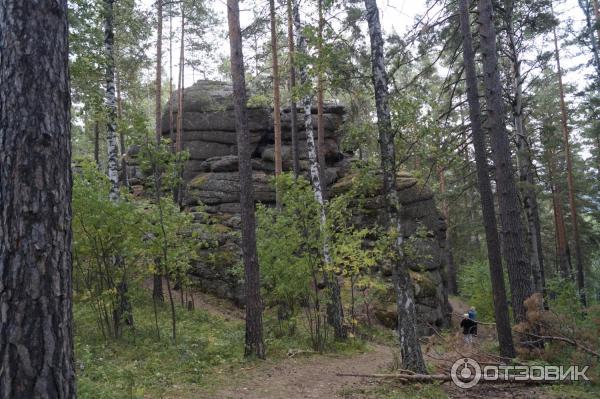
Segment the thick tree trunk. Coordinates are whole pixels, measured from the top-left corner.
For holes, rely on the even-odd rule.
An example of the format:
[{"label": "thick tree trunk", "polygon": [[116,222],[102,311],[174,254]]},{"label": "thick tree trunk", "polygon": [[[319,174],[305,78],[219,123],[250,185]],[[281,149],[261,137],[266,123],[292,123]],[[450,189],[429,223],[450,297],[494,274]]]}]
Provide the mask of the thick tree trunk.
[{"label": "thick tree trunk", "polygon": [[508,136],[504,120],[504,107],[502,95],[502,89],[498,69],[496,42],[496,31],[493,18],[493,8],[491,0],[480,0],[478,4],[480,33],[480,44],[483,63],[483,69],[485,93],[487,108],[487,121],[494,158],[495,173],[503,242],[502,247],[508,270],[515,321],[520,322],[526,320],[526,310],[523,302],[533,293],[532,273],[531,266],[527,258],[523,234],[524,230],[520,216],[520,207],[517,189],[514,179],[514,170],[511,158]]},{"label": "thick tree trunk", "polygon": [[512,86],[514,98],[511,104],[517,142],[517,160],[520,184],[521,198],[527,219],[529,240],[529,252],[534,288],[536,292],[543,293],[545,284],[541,239],[538,205],[534,182],[533,167],[530,152],[529,139],[525,130],[523,118],[523,110],[522,89],[523,79],[520,68],[519,51],[516,43],[513,22],[513,0],[505,0],[505,18],[509,57],[512,67]]},{"label": "thick tree trunk", "polygon": [[296,178],[300,175],[299,153],[298,134],[297,111],[296,100],[294,99],[296,87],[295,49],[295,45],[293,21],[293,16],[297,7],[295,0],[287,0],[287,13],[288,35],[288,46],[290,67],[289,78],[289,86],[291,101],[290,100],[291,123],[292,149],[293,171]]},{"label": "thick tree trunk", "polygon": [[481,122],[479,97],[475,64],[475,55],[473,50],[469,16],[469,7],[468,0],[459,0],[460,14],[460,22],[463,44],[463,59],[466,77],[467,94],[471,124],[473,147],[474,145],[478,187],[480,196],[484,227],[485,231],[492,289],[494,309],[500,351],[503,356],[510,357],[515,356],[509,317],[499,237],[498,236],[496,216],[486,154],[485,138]]},{"label": "thick tree trunk", "polygon": [[234,107],[237,135],[239,170],[241,218],[242,226],[242,240],[241,244],[245,273],[246,299],[246,317],[245,356],[265,357],[265,349],[263,339],[262,312],[262,303],[260,295],[260,277],[256,243],[256,227],[252,181],[251,151],[246,102],[245,72],[242,49],[242,39],[240,27],[238,0],[227,0],[227,9],[231,58],[231,69],[233,85]]},{"label": "thick tree trunk", "polygon": [[445,171],[442,167],[438,167],[438,174],[440,185],[440,193],[443,197],[442,204],[442,213],[447,224],[445,243],[445,254],[447,271],[448,285],[448,293],[452,295],[457,295],[458,293],[457,274],[456,265],[453,257],[450,238],[449,209],[448,201],[445,197],[446,193],[446,184]]},{"label": "thick tree trunk", "polygon": [[572,159],[569,138],[568,118],[567,113],[560,60],[560,56],[555,26],[553,29],[553,35],[558,82],[560,99],[561,117],[561,123],[563,135],[563,143],[566,161],[567,171],[567,184],[569,204],[572,226],[573,237],[575,249],[575,256],[577,273],[576,281],[579,293],[580,300],[582,305],[586,306],[587,302],[585,290],[585,285],[582,255],[578,224],[578,214],[575,195],[575,190],[573,178],[573,172]]},{"label": "thick tree trunk", "polygon": [[[318,16],[318,26],[317,49],[318,58],[317,63],[317,151],[321,182],[325,182],[325,173],[326,169],[325,154],[325,140],[324,117],[324,95],[323,72],[323,31],[324,27],[323,4],[323,0],[317,0]],[[326,200],[328,196],[327,193],[327,188],[325,184],[323,184],[322,191],[323,198]]]},{"label": "thick tree trunk", "polygon": [[[275,175],[278,176],[282,173],[281,132],[281,121],[280,98],[280,84],[278,58],[277,31],[275,4],[275,0],[270,0],[271,45],[272,59],[272,75],[273,87],[274,109],[273,113],[274,125],[274,141]],[[281,195],[278,185],[276,185],[276,198],[277,206],[280,207]]]},{"label": "thick tree trunk", "polygon": [[59,398],[68,399],[76,397],[73,345],[71,258],[71,186],[70,103],[68,53],[67,0],[22,0],[0,5],[0,28],[2,39],[0,64],[0,201],[0,399]]},{"label": "thick tree trunk", "polygon": [[114,0],[104,0],[104,40],[105,62],[105,76],[106,88],[105,99],[107,114],[107,138],[108,160],[108,175],[111,186],[109,196],[112,201],[117,201],[119,197],[118,155],[118,148],[116,134],[116,108],[115,89],[114,32],[113,28],[114,14]]},{"label": "thick tree trunk", "polygon": [[[323,193],[323,185],[314,138],[314,132],[312,120],[312,96],[308,94],[302,98],[302,106],[304,110],[304,124],[307,140],[308,156],[311,182],[316,200],[319,204],[320,212],[320,226],[323,236],[323,258],[326,271],[332,264],[330,253],[329,242],[326,232],[327,218]],[[327,308],[328,323],[333,327],[335,338],[340,339],[345,339],[347,334],[344,324],[343,308],[341,298],[339,283],[336,274],[327,272],[324,272],[324,281],[330,291],[330,302]],[[296,8],[294,18],[295,26],[298,37],[298,53],[304,53],[307,49],[307,41],[302,31],[302,27],[298,8]],[[306,67],[300,67],[300,83],[305,86],[310,82]]]},{"label": "thick tree trunk", "polygon": [[394,280],[397,297],[398,325],[399,339],[403,368],[419,373],[426,373],[426,368],[417,334],[417,321],[415,310],[414,288],[407,268],[404,263],[403,244],[403,230],[400,217],[400,204],[396,189],[395,145],[392,132],[391,119],[388,101],[388,81],[384,58],[384,45],[376,0],[365,0],[371,47],[372,74],[377,112],[377,120],[383,177],[383,187],[388,217],[388,229],[397,236],[395,243],[396,257],[394,267]]}]

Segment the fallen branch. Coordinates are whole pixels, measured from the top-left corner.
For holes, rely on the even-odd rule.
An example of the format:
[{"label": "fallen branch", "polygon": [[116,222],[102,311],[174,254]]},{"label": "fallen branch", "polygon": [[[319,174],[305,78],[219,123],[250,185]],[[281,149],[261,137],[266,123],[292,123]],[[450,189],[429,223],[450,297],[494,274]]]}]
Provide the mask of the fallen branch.
[{"label": "fallen branch", "polygon": [[583,351],[600,359],[600,352],[595,351],[589,348],[570,338],[559,336],[555,336],[539,335],[528,332],[518,332],[536,338],[540,340],[544,340],[557,341],[567,343]]},{"label": "fallen branch", "polygon": [[[427,382],[431,383],[441,381],[442,383],[452,381],[451,375],[445,374],[434,374],[430,375],[424,374],[354,374],[338,373],[335,375],[342,377],[376,378],[397,380],[403,382]],[[518,380],[511,376],[506,377],[504,375],[496,380],[488,380],[484,378],[480,379],[477,383],[492,383],[496,384],[509,383],[532,384],[534,385],[555,383],[557,381],[531,380]],[[457,376],[461,381],[468,382],[472,381],[472,379],[464,379],[459,376]]]}]

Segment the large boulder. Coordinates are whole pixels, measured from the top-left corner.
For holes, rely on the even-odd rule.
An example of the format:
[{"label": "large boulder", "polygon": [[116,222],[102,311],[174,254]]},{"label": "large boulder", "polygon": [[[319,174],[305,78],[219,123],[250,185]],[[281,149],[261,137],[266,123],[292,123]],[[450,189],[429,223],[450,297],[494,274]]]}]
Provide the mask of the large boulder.
[{"label": "large boulder", "polygon": [[[184,168],[184,178],[188,182],[183,204],[191,210],[202,209],[206,213],[198,213],[197,223],[210,226],[215,235],[212,248],[203,250],[193,267],[192,276],[201,289],[240,304],[244,302],[239,239],[240,218],[238,160],[231,85],[227,83],[203,80],[184,90],[183,145],[191,154]],[[445,224],[436,207],[433,192],[408,172],[400,172],[397,177],[397,192],[402,205],[401,216],[404,237],[411,238],[412,256],[407,262],[414,287],[420,334],[426,334],[448,322],[446,283],[444,260]],[[272,109],[252,106],[248,111],[252,150],[253,187],[256,201],[269,205],[275,205],[275,194],[272,179],[274,172],[274,142]],[[352,166],[355,160],[340,150],[345,108],[336,104],[326,104],[324,113],[326,170],[324,174],[329,194],[333,196],[342,194],[354,187],[358,178]],[[363,226],[385,225],[386,218],[381,190],[381,178],[376,176],[379,181],[363,199],[361,208],[354,216],[354,223]],[[391,290],[381,297],[373,311],[383,324],[396,327],[395,293]],[[282,158],[284,170],[292,170],[291,120],[289,109],[282,109]],[[298,111],[299,131],[299,154],[301,170],[306,177],[309,173],[305,129],[303,129],[304,111],[301,107]],[[387,279],[391,278],[391,266],[384,264],[375,271]],[[172,132],[168,123],[169,119],[168,110],[163,117],[163,134],[167,136]],[[316,139],[317,111],[314,107],[311,111]],[[141,179],[140,173],[136,170],[135,179]],[[169,101],[177,101],[176,92]]]}]

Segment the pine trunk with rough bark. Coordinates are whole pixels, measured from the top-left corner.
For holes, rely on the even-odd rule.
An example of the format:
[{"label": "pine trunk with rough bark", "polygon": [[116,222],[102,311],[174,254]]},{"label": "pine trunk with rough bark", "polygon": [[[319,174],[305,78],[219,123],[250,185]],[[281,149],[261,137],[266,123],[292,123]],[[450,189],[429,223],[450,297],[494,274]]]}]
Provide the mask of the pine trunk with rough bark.
[{"label": "pine trunk with rough bark", "polygon": [[575,250],[576,272],[576,280],[580,301],[583,306],[587,305],[585,286],[583,259],[581,247],[581,242],[579,234],[577,205],[576,202],[573,175],[572,156],[570,147],[567,108],[566,106],[560,59],[560,55],[555,26],[553,29],[553,36],[556,62],[560,101],[561,117],[561,124],[563,135],[563,143],[566,161],[567,171],[567,186],[573,236]]},{"label": "pine trunk with rough bark", "polygon": [[0,399],[56,398],[75,399],[76,395],[73,345],[71,223],[71,185],[70,102],[68,49],[67,0],[19,0],[0,5],[0,39],[2,50],[0,59],[0,177]]},{"label": "pine trunk with rough bark", "polygon": [[247,104],[245,81],[245,73],[242,48],[242,39],[240,25],[238,0],[227,0],[227,9],[231,59],[231,68],[233,87],[234,110],[237,134],[239,173],[240,191],[241,225],[242,235],[241,246],[245,273],[246,311],[245,356],[255,356],[259,358],[265,358],[265,350],[263,338],[262,311],[262,303],[260,293],[260,277],[256,243],[256,225],[254,205],[254,195],[252,183],[252,173],[250,135],[248,127]]},{"label": "pine trunk with rough bark", "polygon": [[463,45],[463,60],[466,77],[467,96],[469,107],[473,146],[474,145],[478,187],[479,191],[487,246],[487,254],[490,271],[496,328],[501,355],[513,358],[515,354],[511,330],[501,254],[500,242],[498,234],[493,195],[489,173],[488,161],[486,155],[485,135],[482,127],[477,77],[475,65],[475,59],[470,28],[469,9],[469,0],[459,0],[460,18],[460,23]]},{"label": "pine trunk with rough bark", "polygon": [[294,93],[296,89],[296,78],[295,55],[295,42],[294,35],[293,16],[297,7],[295,0],[287,0],[288,47],[290,68],[289,75],[290,106],[291,120],[292,153],[293,169],[294,175],[296,178],[300,175],[299,152],[298,134],[297,111],[296,101],[294,98]]},{"label": "pine trunk with rough bark", "polygon": [[[277,33],[277,29],[275,5],[275,0],[269,0],[270,6],[271,41],[272,63],[273,100],[274,140],[274,147],[275,175],[278,176],[282,174],[282,155],[281,148],[282,144],[281,131],[280,89],[280,84],[278,58]],[[278,185],[276,185],[276,199],[277,207],[280,207],[281,195]]]},{"label": "pine trunk with rough bark", "polygon": [[523,78],[521,74],[521,63],[515,37],[513,20],[514,0],[505,0],[505,18],[508,52],[512,68],[512,88],[514,97],[511,105],[517,144],[517,161],[520,186],[521,199],[525,213],[528,227],[527,231],[529,239],[529,254],[533,280],[534,291],[544,293],[545,283],[541,237],[538,204],[534,180],[534,168],[531,157],[529,139],[524,125],[523,108]]},{"label": "pine trunk with rough bark", "polygon": [[494,162],[500,219],[502,230],[502,249],[507,265],[514,318],[517,323],[526,320],[526,310],[523,302],[533,294],[532,270],[527,255],[523,233],[524,229],[522,225],[517,187],[514,178],[515,173],[512,162],[509,141],[504,119],[504,105],[502,95],[502,88],[498,68],[498,60],[496,44],[496,32],[493,16],[492,0],[482,0],[478,1],[480,44],[483,67],[483,78],[487,111],[487,127],[489,131]]},{"label": "pine trunk with rough bark", "polygon": [[[184,40],[185,34],[185,21],[184,4],[182,1],[181,6],[181,32],[180,45],[179,68],[178,108],[177,121],[176,153],[181,153],[183,150],[183,130],[184,108],[184,89],[185,81],[184,77],[185,65],[185,44]],[[174,198],[176,203],[177,203],[181,206],[183,201],[184,189],[183,183],[179,183],[175,188]],[[184,165],[180,162],[178,172],[180,180],[183,178],[183,171]]]},{"label": "pine trunk with rough bark", "polygon": [[[343,307],[341,299],[340,285],[336,274],[328,271],[332,264],[330,253],[329,240],[326,233],[327,218],[323,193],[323,184],[314,137],[314,130],[312,120],[312,104],[313,100],[311,95],[307,94],[302,99],[302,105],[304,112],[304,124],[307,140],[308,157],[310,173],[310,178],[315,198],[319,205],[320,217],[320,224],[321,232],[324,236],[323,241],[324,281],[330,291],[330,301],[327,307],[327,316],[329,324],[333,327],[335,339],[343,339],[347,338],[347,332],[344,323]],[[303,33],[300,17],[299,9],[296,7],[294,18],[295,26],[298,37],[298,52],[302,54],[307,51],[307,40]],[[303,86],[309,84],[310,80],[307,69],[304,66],[300,68],[300,82]]]},{"label": "pine trunk with rough bark", "polygon": [[388,102],[388,81],[384,58],[384,45],[376,0],[365,0],[366,15],[368,24],[371,48],[372,75],[377,113],[377,120],[383,177],[383,189],[388,217],[388,228],[390,232],[397,235],[395,242],[396,259],[393,269],[395,289],[397,296],[398,326],[399,341],[403,368],[419,373],[426,373],[426,368],[417,334],[417,321],[415,309],[414,288],[405,261],[403,251],[403,230],[400,217],[400,204],[396,189],[395,145],[392,131],[391,118]]}]

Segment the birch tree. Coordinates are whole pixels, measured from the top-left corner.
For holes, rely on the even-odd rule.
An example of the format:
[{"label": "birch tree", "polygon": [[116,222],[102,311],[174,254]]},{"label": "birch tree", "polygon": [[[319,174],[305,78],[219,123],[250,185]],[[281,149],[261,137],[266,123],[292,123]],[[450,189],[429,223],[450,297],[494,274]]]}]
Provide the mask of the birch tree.
[{"label": "birch tree", "polygon": [[[324,268],[325,272],[323,274],[324,282],[330,290],[331,297],[328,306],[328,320],[334,329],[334,334],[337,339],[345,339],[347,335],[344,325],[343,309],[341,300],[340,287],[337,276],[329,271],[332,266],[329,243],[328,238],[325,233],[327,221],[323,191],[323,184],[314,137],[314,130],[312,120],[312,104],[313,100],[310,90],[307,86],[311,86],[310,80],[306,66],[302,65],[300,68],[300,83],[304,92],[302,98],[301,104],[298,105],[304,109],[304,128],[306,136],[307,144],[310,173],[310,178],[316,200],[319,204],[321,227],[323,234],[323,254]],[[299,9],[296,6],[294,18],[294,22],[297,35],[298,51],[301,54],[307,52],[307,40],[303,32]]]},{"label": "birch tree", "polygon": [[398,327],[399,341],[403,368],[419,373],[426,373],[426,368],[416,331],[417,323],[415,308],[414,288],[407,267],[404,262],[403,245],[403,229],[400,217],[400,204],[396,188],[395,144],[392,131],[391,118],[389,107],[388,80],[384,57],[384,45],[376,0],[365,0],[371,48],[372,78],[374,89],[377,112],[377,120],[383,177],[383,190],[388,223],[388,230],[396,235],[395,244],[396,260],[393,268],[394,276],[394,283],[397,297]]}]

